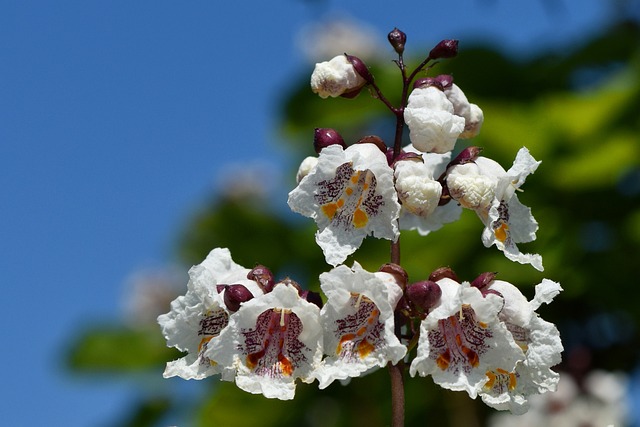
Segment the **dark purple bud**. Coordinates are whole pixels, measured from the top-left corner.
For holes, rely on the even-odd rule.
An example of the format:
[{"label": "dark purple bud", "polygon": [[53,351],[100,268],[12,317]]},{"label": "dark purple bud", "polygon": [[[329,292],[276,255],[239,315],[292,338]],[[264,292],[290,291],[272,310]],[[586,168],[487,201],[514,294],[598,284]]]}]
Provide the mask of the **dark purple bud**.
[{"label": "dark purple bud", "polygon": [[410,303],[415,307],[426,312],[439,303],[442,293],[442,291],[438,284],[432,281],[428,280],[414,283],[409,286],[406,291],[406,296]]},{"label": "dark purple bud", "polygon": [[274,276],[270,270],[266,267],[262,265],[257,265],[247,274],[247,278],[256,282],[257,284],[262,290],[265,293],[271,292],[275,284]]},{"label": "dark purple bud", "polygon": [[300,293],[300,297],[308,302],[314,304],[320,308],[324,307],[323,306],[323,302],[321,297],[319,293],[307,290],[305,290]]},{"label": "dark purple bud", "polygon": [[408,273],[400,265],[393,263],[387,263],[380,267],[379,271],[382,272],[388,273],[394,276],[396,282],[401,289],[405,289],[408,281]]},{"label": "dark purple bud", "polygon": [[452,166],[465,164],[474,162],[480,155],[483,149],[480,147],[475,146],[471,146],[464,149],[447,165],[447,169]]},{"label": "dark purple bud", "polygon": [[294,287],[298,292],[299,295],[301,295],[303,291],[301,286],[295,281],[294,280],[289,278],[290,277],[286,277],[276,284],[277,285],[281,284],[290,285]]},{"label": "dark purple bud", "polygon": [[376,145],[383,153],[386,153],[387,149],[387,147],[383,140],[379,137],[375,135],[371,135],[363,137],[356,142],[356,144],[360,144],[369,143]]},{"label": "dark purple bud", "polygon": [[348,91],[347,91],[341,94],[340,97],[347,99],[352,99],[358,96],[362,89],[362,87],[359,87],[352,90]]},{"label": "dark purple bud", "polygon": [[429,54],[429,58],[433,60],[437,59],[452,58],[456,56],[458,51],[458,40],[451,40],[447,39],[440,42],[431,50]]},{"label": "dark purple bud", "polygon": [[438,206],[443,206],[449,203],[452,199],[448,186],[446,182],[446,179],[441,180],[443,181],[438,181],[441,183],[442,187],[442,191]]},{"label": "dark purple bud", "polygon": [[443,74],[443,75],[436,76],[435,79],[440,84],[443,89],[447,89],[453,85],[453,77],[450,75]]},{"label": "dark purple bud", "polygon": [[405,33],[395,27],[388,35],[388,39],[390,43],[394,49],[399,55],[403,54],[407,37]]},{"label": "dark purple bud", "polygon": [[218,294],[222,293],[226,288],[229,285],[219,284],[217,285],[216,286],[216,290]]},{"label": "dark purple bud", "polygon": [[429,277],[429,280],[436,282],[444,278],[448,278],[453,280],[458,283],[460,283],[459,279],[455,272],[449,267],[440,267],[432,272]]},{"label": "dark purple bud", "polygon": [[346,58],[351,64],[355,70],[366,82],[370,84],[374,82],[374,78],[365,63],[359,58],[355,56],[349,55],[345,53]]},{"label": "dark purple bud", "polygon": [[240,307],[241,303],[251,300],[253,296],[249,290],[243,285],[239,284],[235,284],[227,286],[224,295],[223,299],[225,304],[229,311],[236,312]]},{"label": "dark purple bud", "polygon": [[395,159],[394,164],[400,161],[413,161],[417,162],[424,163],[423,155],[421,153],[409,152],[401,151],[397,158]]},{"label": "dark purple bud", "polygon": [[477,277],[471,282],[471,286],[475,287],[481,290],[481,291],[485,289],[491,282],[493,282],[497,274],[498,273],[492,272],[486,272],[481,274]]},{"label": "dark purple bud", "polygon": [[317,154],[319,154],[323,148],[327,147],[331,145],[340,145],[344,150],[346,147],[344,140],[338,132],[331,128],[315,128],[314,133],[314,148]]},{"label": "dark purple bud", "polygon": [[433,86],[443,91],[444,89],[441,82],[436,79],[437,78],[431,77],[423,77],[425,78],[420,78],[414,81],[413,86],[414,89],[421,88],[425,88]]}]

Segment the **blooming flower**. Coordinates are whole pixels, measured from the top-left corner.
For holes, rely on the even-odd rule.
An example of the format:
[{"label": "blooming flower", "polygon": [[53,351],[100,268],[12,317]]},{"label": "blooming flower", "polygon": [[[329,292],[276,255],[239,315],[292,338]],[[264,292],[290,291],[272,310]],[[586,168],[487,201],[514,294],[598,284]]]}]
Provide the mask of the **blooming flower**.
[{"label": "blooming flower", "polygon": [[335,266],[342,262],[359,247],[365,237],[372,233],[374,237],[396,240],[399,235],[397,220],[400,208],[393,182],[393,172],[387,163],[386,156],[373,144],[356,144],[344,149],[337,144],[324,148],[320,153],[316,167],[302,179],[297,187],[289,193],[288,203],[292,210],[315,220],[318,226],[316,241],[322,249],[328,263]]},{"label": "blooming flower", "polygon": [[255,297],[263,292],[255,282],[247,279],[247,274],[250,270],[235,263],[231,258],[229,250],[225,248],[213,249],[202,263],[189,269],[188,293],[175,299],[171,304],[171,311],[158,317],[158,321],[169,346],[188,353],[183,357],[168,363],[164,373],[165,378],[177,376],[187,379],[201,379],[222,372],[223,367],[204,354],[208,347],[228,325],[230,312],[225,305],[223,296],[225,291],[219,292],[218,285],[233,284],[243,284]]},{"label": "blooming flower", "polygon": [[346,55],[338,55],[329,61],[317,63],[312,74],[310,83],[312,91],[317,94],[322,98],[335,97],[352,92],[357,91],[367,83],[356,71],[352,64],[347,60]]},{"label": "blooming flower", "polygon": [[356,262],[351,269],[342,265],[320,276],[321,287],[328,299],[321,311],[321,316],[324,333],[324,345],[326,357],[316,375],[319,380],[319,387],[323,389],[337,379],[341,380],[357,376],[376,367],[383,367],[389,362],[395,364],[405,356],[406,348],[394,334],[394,309],[402,295],[402,291],[392,274],[381,272],[371,273],[366,271]]},{"label": "blooming flower", "polygon": [[[442,206],[438,206],[442,192],[442,185],[433,178],[441,174],[450,158],[450,153],[441,154],[433,153],[424,153],[421,161],[418,159],[399,161],[394,164],[395,185],[401,205],[399,223],[400,229],[417,230],[421,235],[425,235],[440,228],[446,223],[453,222],[459,218],[461,211],[460,205],[450,203]],[[413,146],[409,145],[403,149],[408,152],[417,152]]]},{"label": "blooming flower", "polygon": [[470,397],[475,398],[489,380],[486,373],[501,370],[512,372],[517,362],[524,359],[523,352],[513,339],[505,324],[498,319],[498,313],[502,306],[502,300],[498,295],[489,294],[484,297],[478,289],[470,286],[468,282],[460,284],[449,278],[444,278],[436,282],[442,290],[440,303],[427,316],[421,323],[417,354],[410,366],[410,374],[424,376],[431,375],[435,383],[445,388],[456,391],[466,390]]},{"label": "blooming flower", "polygon": [[473,162],[457,165],[449,169],[446,182],[451,196],[463,207],[474,210],[486,226],[482,234],[483,244],[487,247],[494,245],[505,254],[508,259],[524,264],[530,264],[541,272],[543,269],[541,256],[537,254],[522,254],[515,244],[535,240],[538,225],[529,208],[521,204],[515,192],[524,182],[527,176],[535,171],[540,163],[532,157],[524,146],[519,151],[511,168],[506,172],[497,162],[481,156]]},{"label": "blooming flower", "polygon": [[500,320],[504,323],[516,342],[525,353],[525,359],[518,363],[514,371],[510,372],[505,370],[487,372],[489,380],[485,385],[481,395],[484,402],[497,409],[509,409],[512,413],[519,414],[525,413],[529,407],[528,399],[530,395],[539,394],[555,390],[560,376],[549,368],[560,363],[563,348],[557,328],[552,323],[542,320],[535,311],[543,303],[549,303],[562,290],[558,283],[545,279],[536,286],[536,296],[529,302],[513,284],[495,279],[485,288],[491,292],[499,294],[504,299],[504,305],[499,315]]},{"label": "blooming flower", "polygon": [[312,382],[314,378],[314,371],[321,361],[322,353],[322,333],[319,317],[319,308],[300,297],[298,291],[293,285],[278,283],[270,292],[243,304],[231,318],[228,327],[222,331],[218,339],[207,350],[204,355],[230,368],[222,374],[222,379],[229,381],[234,379],[238,387],[250,393],[261,394],[268,398],[277,398],[283,400],[293,399],[295,391],[295,381],[298,377],[305,382]]},{"label": "blooming flower", "polygon": [[453,150],[457,139],[465,128],[465,118],[455,115],[453,105],[443,91],[433,86],[415,88],[411,93],[408,99],[408,104],[404,112],[405,121],[409,129],[409,134],[412,145],[421,152],[445,153]]}]

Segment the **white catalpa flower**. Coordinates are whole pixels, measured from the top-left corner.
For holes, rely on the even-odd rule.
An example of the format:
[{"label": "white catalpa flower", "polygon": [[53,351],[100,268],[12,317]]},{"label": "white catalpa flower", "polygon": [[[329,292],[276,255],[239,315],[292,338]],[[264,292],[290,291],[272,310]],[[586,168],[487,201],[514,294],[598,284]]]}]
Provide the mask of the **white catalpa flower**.
[{"label": "white catalpa flower", "polygon": [[365,270],[356,262],[351,269],[343,264],[320,276],[321,287],[328,299],[321,311],[321,317],[324,334],[324,346],[326,356],[321,367],[316,373],[321,390],[336,380],[342,380],[360,375],[375,368],[386,366],[388,362],[395,364],[405,356],[407,348],[398,340],[394,332],[394,310],[403,293],[392,274],[381,272],[372,273]]},{"label": "white catalpa flower", "polygon": [[295,391],[295,382],[298,378],[305,382],[313,382],[314,372],[322,359],[322,330],[320,325],[319,308],[300,297],[297,289],[290,284],[279,283],[268,293],[244,303],[231,318],[228,326],[208,349],[205,355],[221,364],[233,368],[223,372],[222,379],[228,381],[235,380],[237,386],[245,391],[283,400],[293,399]]},{"label": "white catalpa flower", "polygon": [[340,145],[332,145],[323,149],[320,153],[316,167],[304,177],[296,188],[289,193],[288,204],[293,211],[314,219],[318,226],[316,241],[322,249],[328,263],[335,266],[341,263],[360,246],[365,237],[370,234],[377,238],[396,240],[399,235],[397,221],[400,209],[393,181],[393,171],[388,165],[386,156],[376,145],[364,143],[350,146],[345,151]]},{"label": "white catalpa flower", "polygon": [[348,60],[345,54],[337,56],[326,62],[317,63],[312,74],[310,83],[312,91],[317,94],[322,98],[335,97],[358,90],[364,86],[366,82],[356,71],[352,64]]},{"label": "white catalpa flower", "polygon": [[488,380],[487,372],[501,370],[512,372],[518,362],[524,359],[524,353],[515,342],[503,322],[498,319],[498,314],[503,304],[502,299],[496,295],[489,294],[484,297],[478,289],[470,286],[468,282],[460,284],[451,279],[445,278],[436,282],[442,290],[441,300],[421,323],[417,354],[410,367],[410,375],[432,376],[434,382],[444,388],[456,391],[466,391],[472,399],[482,392]]},{"label": "white catalpa flower", "polygon": [[[443,206],[438,206],[442,192],[442,185],[433,178],[444,172],[446,166],[450,159],[450,153],[441,154],[433,153],[422,154],[422,160],[405,160],[396,162],[394,166],[395,185],[401,205],[399,223],[400,229],[416,230],[422,235],[426,235],[433,231],[440,229],[444,224],[456,221],[460,216],[461,210],[460,206],[454,203],[449,203]],[[419,152],[410,145],[403,149],[408,152]]]},{"label": "white catalpa flower", "polygon": [[297,172],[296,177],[296,182],[299,184],[301,180],[311,172],[316,166],[318,162],[318,158],[315,156],[307,156],[301,163]]},{"label": "white catalpa flower", "polygon": [[263,290],[253,281],[246,278],[250,270],[235,263],[231,258],[229,250],[225,248],[215,248],[202,263],[189,269],[190,278],[186,295],[177,298],[171,304],[171,311],[158,317],[158,321],[169,346],[188,353],[184,357],[168,363],[164,374],[165,378],[176,376],[186,379],[201,379],[221,372],[225,367],[204,355],[205,351],[227,326],[231,315],[224,303],[223,294],[218,291],[218,285],[240,284],[244,286],[255,296],[261,295]]},{"label": "white catalpa flower", "polygon": [[543,269],[541,256],[537,254],[522,254],[515,244],[535,241],[538,225],[529,208],[521,204],[515,192],[524,182],[527,176],[535,171],[540,163],[533,158],[524,146],[519,151],[511,168],[507,172],[496,162],[485,157],[478,157],[474,162],[457,165],[450,169],[447,176],[447,185],[452,198],[462,206],[475,211],[485,225],[482,235],[483,244],[487,247],[494,245],[505,254],[508,259],[524,264],[530,264],[541,272]]},{"label": "white catalpa flower", "polygon": [[478,105],[469,103],[468,99],[461,89],[456,84],[452,84],[446,88],[445,87],[444,93],[449,101],[451,102],[454,108],[454,114],[465,119],[464,131],[460,134],[458,138],[467,139],[474,137],[479,134],[484,118],[483,113]]},{"label": "white catalpa flower", "polygon": [[412,145],[419,151],[427,153],[431,152],[444,153],[452,151],[459,136],[465,129],[465,119],[454,114],[454,107],[443,91],[433,86],[422,88],[415,88],[411,93],[408,99],[408,104],[404,112],[405,121],[409,129],[409,134]]},{"label": "white catalpa flower", "polygon": [[542,303],[549,303],[562,289],[558,283],[545,279],[536,286],[535,298],[529,302],[518,288],[507,282],[496,280],[490,282],[486,288],[489,292],[498,294],[504,299],[504,305],[499,315],[500,319],[511,333],[515,341],[525,353],[525,359],[517,365],[514,371],[510,372],[503,369],[487,372],[488,380],[481,395],[484,402],[490,406],[502,410],[508,409],[515,414],[524,414],[529,408],[528,396],[555,391],[560,376],[549,368],[560,363],[563,349],[557,328],[552,324],[540,318],[536,311]]}]

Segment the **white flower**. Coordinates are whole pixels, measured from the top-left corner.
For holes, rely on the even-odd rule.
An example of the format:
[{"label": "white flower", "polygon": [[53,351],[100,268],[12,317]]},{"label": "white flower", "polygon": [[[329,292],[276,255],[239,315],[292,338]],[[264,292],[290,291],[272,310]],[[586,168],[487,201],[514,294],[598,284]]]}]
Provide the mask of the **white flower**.
[{"label": "white flower", "polygon": [[231,319],[228,326],[208,349],[205,355],[221,364],[233,368],[223,373],[222,379],[228,381],[235,380],[237,386],[245,391],[283,400],[293,399],[295,391],[295,381],[298,377],[305,382],[312,382],[314,378],[314,371],[321,361],[322,353],[322,330],[320,326],[319,310],[317,306],[302,299],[294,286],[279,282],[271,292],[244,303]]},{"label": "white flower", "polygon": [[471,104],[464,93],[455,83],[445,89],[444,92],[447,98],[452,104],[454,108],[454,114],[465,119],[464,131],[460,134],[458,138],[465,139],[472,138],[478,134],[482,125],[484,118],[482,110],[475,104]]},{"label": "white flower", "polygon": [[337,56],[326,62],[317,63],[312,74],[310,83],[312,91],[318,94],[321,98],[336,97],[346,93],[354,91],[364,86],[366,82],[355,70],[353,66],[347,59],[344,54]]},{"label": "white flower", "polygon": [[509,409],[512,413],[519,414],[525,413],[529,407],[529,396],[556,390],[559,375],[549,368],[560,363],[563,348],[557,328],[552,324],[540,318],[535,311],[543,303],[549,303],[562,289],[558,283],[545,279],[536,286],[536,295],[530,303],[515,286],[507,282],[494,280],[485,288],[492,292],[496,292],[504,299],[504,305],[499,315],[500,320],[504,322],[516,342],[525,353],[525,359],[511,372],[505,370],[486,372],[489,379],[481,395],[484,402],[497,409]]},{"label": "white flower", "polygon": [[302,162],[299,167],[298,171],[296,175],[296,182],[299,184],[301,180],[313,170],[316,166],[318,162],[318,158],[315,156],[307,156]]},{"label": "white flower", "polygon": [[443,292],[439,303],[421,323],[417,355],[410,367],[410,374],[424,376],[431,375],[435,383],[445,388],[456,391],[464,390],[474,399],[482,390],[489,379],[485,373],[500,370],[512,372],[517,362],[524,359],[523,352],[513,339],[503,322],[498,319],[498,314],[503,304],[502,299],[496,295],[489,294],[484,297],[479,290],[471,286],[466,282],[460,284],[446,277],[437,282]]},{"label": "white flower", "polygon": [[411,144],[418,150],[424,152],[446,153],[453,150],[457,139],[464,130],[465,126],[465,119],[454,114],[454,107],[443,92],[435,87],[429,86],[424,88],[415,88],[411,93],[408,99],[408,104],[404,112],[405,122],[409,128]]},{"label": "white flower", "polygon": [[522,254],[516,244],[535,240],[538,225],[529,208],[521,204],[515,193],[524,182],[527,176],[535,171],[540,163],[532,157],[524,146],[519,151],[511,168],[506,172],[497,162],[481,156],[474,162],[454,166],[449,171],[447,177],[447,186],[452,197],[463,207],[474,210],[485,225],[482,235],[483,244],[487,247],[494,245],[505,254],[508,259],[524,264],[530,264],[541,272],[543,269],[541,256],[537,254]]},{"label": "white flower", "polygon": [[388,362],[395,364],[405,356],[406,348],[394,334],[394,310],[403,293],[391,274],[382,272],[371,273],[366,271],[356,262],[351,269],[342,265],[320,276],[321,287],[328,299],[321,312],[321,316],[324,333],[324,345],[326,357],[321,367],[316,373],[321,390],[336,380],[342,380],[358,376],[374,368],[386,366]]},{"label": "white flower", "polygon": [[218,292],[217,285],[243,284],[255,297],[263,293],[255,282],[247,279],[249,270],[233,262],[229,250],[225,248],[215,248],[202,263],[191,268],[189,272],[190,278],[186,295],[178,297],[171,304],[171,312],[157,317],[168,346],[187,353],[184,357],[168,363],[164,374],[165,378],[177,376],[187,379],[201,379],[221,372],[226,368],[203,354],[228,325],[230,314],[223,301],[223,294]]},{"label": "white flower", "polygon": [[[450,159],[450,153],[441,154],[433,153],[424,153],[421,160],[407,160],[396,162],[394,166],[395,184],[401,204],[401,208],[399,221],[400,229],[416,230],[422,235],[426,235],[433,231],[440,229],[443,225],[457,220],[461,212],[461,207],[454,203],[449,203],[443,206],[438,206],[442,192],[442,185],[433,178],[444,172],[446,165]],[[410,145],[403,149],[408,152],[418,152]]]},{"label": "white flower", "polygon": [[293,211],[314,219],[318,226],[316,241],[323,251],[327,262],[335,266],[342,262],[360,246],[364,238],[370,234],[377,238],[396,240],[399,235],[397,221],[400,208],[393,182],[393,170],[388,166],[386,156],[374,144],[357,144],[344,149],[338,145],[332,145],[323,149],[320,153],[316,167],[289,194],[288,203]]}]

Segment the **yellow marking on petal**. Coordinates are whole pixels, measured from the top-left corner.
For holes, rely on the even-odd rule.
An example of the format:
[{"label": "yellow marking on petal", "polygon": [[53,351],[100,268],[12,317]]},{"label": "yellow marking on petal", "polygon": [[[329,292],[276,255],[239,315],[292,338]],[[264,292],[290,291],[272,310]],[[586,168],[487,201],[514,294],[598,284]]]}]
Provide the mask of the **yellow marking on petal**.
[{"label": "yellow marking on petal", "polygon": [[207,344],[213,337],[211,336],[206,337],[202,338],[198,346],[198,352],[200,352],[201,351],[203,346]]},{"label": "yellow marking on petal", "polygon": [[509,374],[509,390],[513,390],[516,388],[517,384],[517,378],[515,374],[513,372]]},{"label": "yellow marking on petal", "polygon": [[323,205],[321,208],[323,213],[331,220],[333,219],[338,208],[338,205],[335,203],[330,203]]},{"label": "yellow marking on petal", "polygon": [[438,356],[437,360],[436,358],[436,363],[440,369],[444,371],[445,370],[447,369],[450,363],[450,354],[448,348],[445,352]]},{"label": "yellow marking on petal", "polygon": [[281,353],[278,358],[279,358],[279,363],[281,372],[286,376],[291,376],[293,372],[293,366],[290,360],[283,355]]},{"label": "yellow marking on petal", "polygon": [[357,347],[360,358],[363,358],[370,354],[375,349],[374,345],[369,342],[366,339],[359,343]]},{"label": "yellow marking on petal", "polygon": [[280,322],[280,326],[283,327],[285,326],[285,311],[283,308],[281,311]]},{"label": "yellow marking on petal", "polygon": [[361,327],[356,333],[357,336],[361,336],[365,334],[367,330],[367,328],[365,327]]},{"label": "yellow marking on petal", "polygon": [[506,223],[502,223],[499,227],[494,230],[494,234],[497,240],[501,241],[500,242],[504,243],[508,236],[508,231],[509,227]]},{"label": "yellow marking on petal", "polygon": [[340,354],[341,353],[343,348],[343,344],[348,341],[351,341],[356,336],[353,334],[344,334],[346,335],[342,336],[337,346],[336,350],[336,354]]},{"label": "yellow marking on petal", "polygon": [[486,374],[487,378],[488,376],[488,379],[487,383],[483,386],[488,389],[494,388],[492,387],[494,386],[496,379],[496,375],[491,371],[487,371]]},{"label": "yellow marking on petal", "polygon": [[478,324],[481,328],[486,329],[488,326],[488,324],[484,322],[478,322]]},{"label": "yellow marking on petal", "polygon": [[350,179],[353,184],[357,184],[359,179],[360,171],[356,171],[352,176],[351,179]]},{"label": "yellow marking on petal", "polygon": [[336,203],[338,208],[342,208],[342,206],[343,206],[345,202],[343,198],[339,199]]},{"label": "yellow marking on petal", "polygon": [[368,217],[366,213],[362,210],[358,208],[359,209],[356,209],[353,215],[353,223],[356,228],[360,228],[365,227],[368,221]]},{"label": "yellow marking on petal", "polygon": [[345,190],[345,193],[349,196],[353,194],[353,188],[349,187],[348,186]]}]

